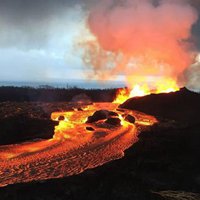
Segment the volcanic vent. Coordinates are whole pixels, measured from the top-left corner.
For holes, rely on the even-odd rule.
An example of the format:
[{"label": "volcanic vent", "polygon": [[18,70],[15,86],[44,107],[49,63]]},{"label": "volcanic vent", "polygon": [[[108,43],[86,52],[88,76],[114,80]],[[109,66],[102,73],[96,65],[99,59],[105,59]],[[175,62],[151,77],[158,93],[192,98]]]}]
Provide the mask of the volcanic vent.
[{"label": "volcanic vent", "polygon": [[160,1],[146,0],[142,1],[136,0],[128,0],[124,1],[118,0],[102,0],[90,8],[87,20],[87,27],[91,35],[88,38],[81,41],[81,45],[84,50],[83,59],[87,65],[93,69],[93,77],[101,80],[114,79],[126,80],[125,81],[129,89],[120,91],[116,102],[121,103],[130,97],[139,96],[143,96],[152,93],[166,93],[176,91],[181,87],[186,85],[189,80],[185,78],[185,71],[192,63],[196,52],[191,33],[192,27],[196,22],[198,18],[198,14],[195,8],[190,5],[188,1],[182,0],[158,0]]}]

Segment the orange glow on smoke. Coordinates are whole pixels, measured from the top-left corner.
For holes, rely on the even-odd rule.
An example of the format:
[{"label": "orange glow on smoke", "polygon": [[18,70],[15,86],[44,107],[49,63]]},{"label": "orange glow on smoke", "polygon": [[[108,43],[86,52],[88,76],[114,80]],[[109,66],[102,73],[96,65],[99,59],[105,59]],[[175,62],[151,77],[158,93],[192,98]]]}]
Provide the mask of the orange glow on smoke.
[{"label": "orange glow on smoke", "polygon": [[167,93],[174,92],[179,90],[179,87],[176,81],[170,78],[164,78],[153,84],[155,85],[154,88],[152,88],[146,84],[135,84],[132,89],[125,88],[121,89],[118,90],[116,100],[115,98],[114,103],[120,104],[124,102],[128,99],[134,97],[138,97],[145,96],[151,94]]},{"label": "orange glow on smoke", "polygon": [[[80,46],[84,48],[83,55],[83,60],[87,66],[92,67],[92,72],[89,77],[99,80],[111,80],[123,76],[127,84],[129,89],[125,89],[119,90],[115,103],[121,103],[131,97],[143,96],[153,93],[164,93],[173,92],[179,90],[176,80],[185,75],[185,70],[193,63],[194,46],[192,38],[192,27],[198,19],[198,13],[196,9],[192,7],[188,1],[163,1],[156,6],[154,5],[154,1],[150,1],[128,0],[124,1],[108,0],[102,0],[92,6],[87,19],[87,29],[85,38],[81,37]],[[160,81],[154,80],[149,82],[149,77],[164,77]],[[181,84],[184,85],[188,81],[183,78]]]}]

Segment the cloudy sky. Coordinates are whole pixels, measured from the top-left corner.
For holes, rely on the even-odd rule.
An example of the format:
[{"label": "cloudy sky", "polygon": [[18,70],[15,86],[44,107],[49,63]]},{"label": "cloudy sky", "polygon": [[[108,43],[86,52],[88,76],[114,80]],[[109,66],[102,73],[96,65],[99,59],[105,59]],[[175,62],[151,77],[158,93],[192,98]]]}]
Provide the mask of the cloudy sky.
[{"label": "cloudy sky", "polygon": [[[0,0],[0,81],[53,81],[75,79],[81,79],[85,77],[85,73],[88,69],[84,65],[81,58],[81,51],[76,46],[76,42],[87,36],[84,31],[85,14],[92,3],[95,3],[95,0],[18,0]],[[193,29],[194,35],[200,35],[199,25],[196,25]],[[198,7],[198,0],[190,1]],[[196,39],[196,43],[200,42],[200,40]]]},{"label": "cloudy sky", "polygon": [[84,68],[81,57],[75,45],[77,40],[81,37],[81,33],[83,29],[84,19],[84,14],[83,9],[86,5],[74,0],[11,0],[0,0],[0,80],[3,81],[11,80],[30,81],[51,81],[63,79],[79,79],[84,78]]}]

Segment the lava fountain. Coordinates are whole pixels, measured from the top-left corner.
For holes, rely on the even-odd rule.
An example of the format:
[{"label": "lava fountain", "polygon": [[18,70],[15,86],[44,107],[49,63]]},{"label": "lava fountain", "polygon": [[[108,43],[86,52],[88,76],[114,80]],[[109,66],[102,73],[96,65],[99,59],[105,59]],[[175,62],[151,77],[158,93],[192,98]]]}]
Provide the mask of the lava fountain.
[{"label": "lava fountain", "polygon": [[113,79],[121,77],[125,78],[128,89],[123,89],[118,92],[118,96],[115,102],[120,103],[131,97],[142,96],[153,93],[166,93],[176,91],[181,87],[187,85],[187,80],[183,78],[185,70],[192,64],[195,51],[191,31],[198,18],[198,13],[195,8],[190,5],[188,1],[184,0],[161,0],[157,1],[149,0],[128,0],[124,1],[118,0],[102,0],[90,8],[87,20],[87,27],[91,36],[81,41],[80,43],[84,50],[83,59],[86,64],[92,68],[93,77],[103,80]]},{"label": "lava fountain", "polygon": [[138,97],[145,96],[151,94],[168,93],[175,92],[181,89],[179,87],[175,80],[171,79],[162,79],[162,80],[155,82],[156,88],[153,89],[151,88],[146,84],[136,84],[132,89],[126,88],[119,89],[117,92],[116,98],[114,101],[114,103],[116,103],[120,104],[124,102],[128,99],[134,97]]}]

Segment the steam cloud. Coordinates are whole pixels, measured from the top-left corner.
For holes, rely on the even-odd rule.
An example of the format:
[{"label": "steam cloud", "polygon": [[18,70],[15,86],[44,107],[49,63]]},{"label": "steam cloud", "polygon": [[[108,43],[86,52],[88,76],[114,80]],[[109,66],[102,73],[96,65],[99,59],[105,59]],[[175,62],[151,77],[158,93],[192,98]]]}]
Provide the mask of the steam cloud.
[{"label": "steam cloud", "polygon": [[200,55],[197,55],[196,62],[190,66],[190,67],[186,69],[184,74],[186,79],[186,87],[190,90],[197,92],[200,92]]},{"label": "steam cloud", "polygon": [[198,13],[187,1],[181,0],[161,0],[157,1],[149,0],[101,0],[90,11],[88,19],[88,26],[95,39],[89,40],[85,43],[85,49],[84,60],[92,66],[96,75],[102,78],[112,75],[116,75],[125,74],[130,85],[134,83],[136,76],[144,77],[142,81],[147,81],[145,77],[156,76],[172,77],[176,80],[192,62],[191,52],[195,50],[191,40],[191,33],[192,27],[198,18]]},{"label": "steam cloud", "polygon": [[[63,18],[69,10],[73,12],[75,4],[81,6],[86,14],[89,10],[88,27],[95,37],[94,40],[87,41],[85,45],[86,49],[84,60],[92,66],[96,75],[104,78],[113,75],[126,75],[128,82],[132,85],[133,79],[137,82],[134,76],[148,77],[145,75],[160,76],[172,76],[176,78],[184,72],[186,82],[185,84],[190,88],[200,89],[199,78],[199,68],[197,64],[193,65],[189,68],[186,68],[192,63],[191,53],[194,49],[190,41],[195,41],[200,49],[200,41],[194,39],[193,36],[199,36],[200,32],[200,20],[196,23],[198,17],[198,13],[191,5],[199,10],[200,6],[199,0],[100,0],[33,0],[0,0],[0,47],[33,49],[42,47],[48,45],[52,32],[57,31],[58,23],[65,24],[65,19]],[[192,40],[191,40],[191,29],[195,22],[192,34]]]}]

